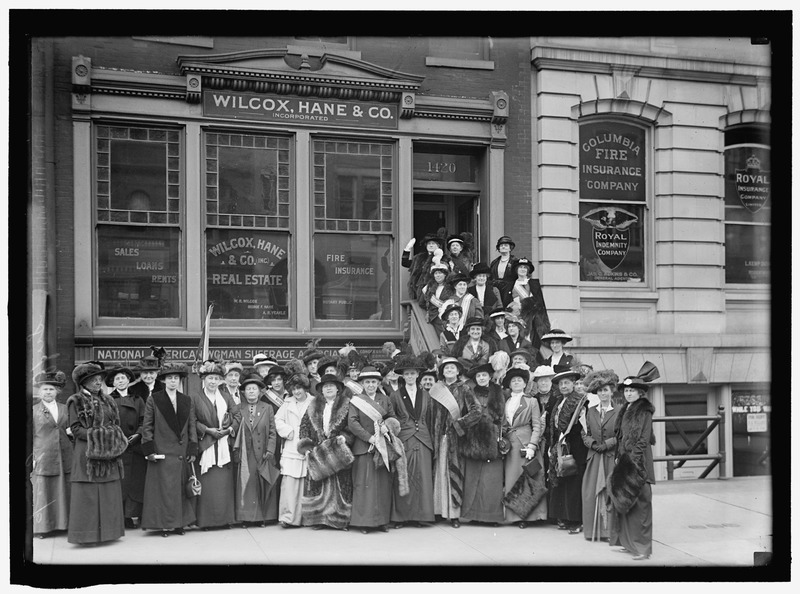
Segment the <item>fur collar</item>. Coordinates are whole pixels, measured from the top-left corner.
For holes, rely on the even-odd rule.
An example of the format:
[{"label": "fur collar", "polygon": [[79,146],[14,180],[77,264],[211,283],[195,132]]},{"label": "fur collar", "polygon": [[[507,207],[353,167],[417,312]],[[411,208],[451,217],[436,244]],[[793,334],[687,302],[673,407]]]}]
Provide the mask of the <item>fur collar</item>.
[{"label": "fur collar", "polygon": [[[335,399],[333,404],[329,428],[331,435],[336,435],[342,431],[347,426],[350,398],[340,393]],[[318,436],[323,440],[325,435],[324,431],[323,414],[326,401],[322,396],[314,399],[309,405],[307,412],[309,420]]]},{"label": "fur collar", "polygon": [[652,416],[655,411],[654,407],[648,398],[640,398],[632,403],[625,403],[619,412],[616,419],[614,431],[618,441],[618,451],[621,453],[629,453],[633,451],[637,442],[640,438],[647,418]]},{"label": "fur collar", "polygon": [[491,383],[486,387],[484,388],[477,386],[472,390],[476,398],[487,393],[489,397],[488,402],[488,410],[489,414],[493,420],[503,419],[504,414],[505,404],[505,400],[503,396],[501,386]]}]

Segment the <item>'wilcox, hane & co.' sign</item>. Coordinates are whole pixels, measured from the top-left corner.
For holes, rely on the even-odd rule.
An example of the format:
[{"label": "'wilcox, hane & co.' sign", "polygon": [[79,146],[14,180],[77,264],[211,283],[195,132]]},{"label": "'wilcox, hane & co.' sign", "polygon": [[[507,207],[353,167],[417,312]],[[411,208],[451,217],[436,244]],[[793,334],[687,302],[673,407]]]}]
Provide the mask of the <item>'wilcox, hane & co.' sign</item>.
[{"label": "'wilcox, hane & co.' sign", "polygon": [[357,102],[332,99],[307,98],[228,91],[206,90],[203,94],[203,112],[204,116],[244,119],[295,124],[328,125],[350,125],[364,127],[387,129],[398,129],[398,105],[376,102]]}]

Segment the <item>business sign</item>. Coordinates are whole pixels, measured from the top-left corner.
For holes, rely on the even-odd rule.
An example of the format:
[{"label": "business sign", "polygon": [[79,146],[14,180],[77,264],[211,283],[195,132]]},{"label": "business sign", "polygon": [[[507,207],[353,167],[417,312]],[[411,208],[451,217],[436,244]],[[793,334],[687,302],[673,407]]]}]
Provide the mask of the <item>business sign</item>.
[{"label": "business sign", "polygon": [[643,207],[639,205],[627,205],[624,209],[614,203],[596,204],[581,202],[580,207],[580,281],[644,282],[644,250]]},{"label": "business sign", "polygon": [[768,431],[768,418],[766,413],[749,413],[747,416],[747,433],[764,432]]},{"label": "business sign", "polygon": [[745,168],[735,170],[736,189],[739,199],[744,207],[752,213],[756,213],[763,208],[769,197],[770,193],[770,172],[762,169],[761,161],[755,154],[751,154],[747,159],[745,164]]},{"label": "business sign", "polygon": [[385,103],[345,101],[333,99],[307,98],[229,91],[206,90],[203,94],[203,116],[266,121],[276,123],[321,125],[341,125],[388,129],[398,129],[398,105]]},{"label": "business sign", "polygon": [[646,202],[646,169],[645,132],[642,128],[617,122],[590,122],[581,125],[579,134],[580,146],[580,186],[579,195],[581,200],[596,200],[601,201],[618,200]]},{"label": "business sign", "polygon": [[206,276],[208,300],[214,302],[213,319],[257,319],[288,320],[288,246],[289,238],[287,233],[257,231],[238,229],[208,229],[206,240]]}]

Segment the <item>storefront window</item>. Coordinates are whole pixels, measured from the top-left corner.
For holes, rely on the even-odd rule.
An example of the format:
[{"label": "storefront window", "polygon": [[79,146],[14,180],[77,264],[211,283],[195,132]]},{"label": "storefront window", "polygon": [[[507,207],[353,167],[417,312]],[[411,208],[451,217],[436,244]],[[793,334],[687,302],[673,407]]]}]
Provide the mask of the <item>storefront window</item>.
[{"label": "storefront window", "polygon": [[152,318],[179,318],[181,314],[180,296],[181,284],[181,189],[182,161],[180,133],[173,129],[100,125],[95,128],[95,208],[97,224],[97,314],[101,317]]},{"label": "storefront window", "polygon": [[732,394],[733,456],[734,476],[746,476],[767,475],[771,474],[770,445],[770,433],[771,399],[768,389],[758,387],[747,389],[733,389]]},{"label": "storefront window", "polygon": [[626,282],[643,283],[645,279],[645,242],[647,187],[646,133],[642,127],[617,121],[592,121],[580,125],[580,213],[580,280],[592,282]]},{"label": "storefront window", "polygon": [[313,144],[314,180],[314,278],[315,318],[320,321],[337,320],[393,320],[392,291],[392,247],[394,188],[394,146],[389,144],[348,141],[317,140]]},{"label": "storefront window", "polygon": [[725,270],[727,283],[759,284],[769,284],[771,203],[769,134],[765,127],[744,126],[730,129],[725,134],[725,207],[726,263]]}]

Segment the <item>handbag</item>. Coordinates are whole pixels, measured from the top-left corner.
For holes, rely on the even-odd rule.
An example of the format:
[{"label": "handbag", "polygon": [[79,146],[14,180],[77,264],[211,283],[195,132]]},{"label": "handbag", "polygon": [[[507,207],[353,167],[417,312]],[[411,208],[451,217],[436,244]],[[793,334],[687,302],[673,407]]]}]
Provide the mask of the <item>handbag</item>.
[{"label": "handbag", "polygon": [[575,410],[568,426],[559,439],[557,444],[556,451],[557,456],[556,473],[558,477],[566,477],[578,474],[578,464],[570,452],[569,445],[565,440],[577,419],[583,405],[586,399],[585,395],[579,403]]},{"label": "handbag", "polygon": [[185,486],[185,490],[187,498],[192,498],[200,495],[201,493],[202,486],[199,480],[197,479],[194,468],[194,464],[190,464],[191,471],[191,475],[189,477]]}]

